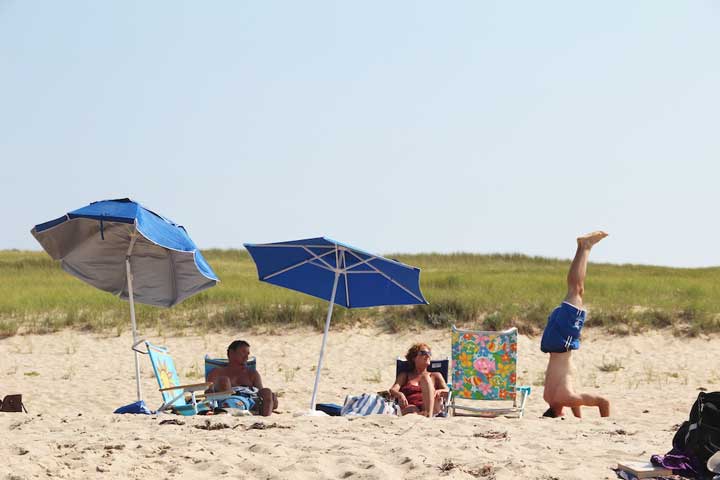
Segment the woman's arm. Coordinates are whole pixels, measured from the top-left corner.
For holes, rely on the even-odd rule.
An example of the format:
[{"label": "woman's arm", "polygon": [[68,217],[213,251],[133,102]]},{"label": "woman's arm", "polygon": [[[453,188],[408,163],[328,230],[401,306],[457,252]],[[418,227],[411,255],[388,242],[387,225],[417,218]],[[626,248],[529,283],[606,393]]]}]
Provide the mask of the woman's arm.
[{"label": "woman's arm", "polygon": [[391,398],[397,399],[401,407],[401,408],[405,408],[408,404],[407,400],[404,394],[400,390],[401,386],[407,382],[407,373],[400,373],[397,377],[394,383],[388,391]]},{"label": "woman's arm", "polygon": [[449,388],[444,379],[442,375],[438,372],[433,372],[433,376],[435,377],[435,387],[436,395],[439,393],[445,393],[449,392]]}]

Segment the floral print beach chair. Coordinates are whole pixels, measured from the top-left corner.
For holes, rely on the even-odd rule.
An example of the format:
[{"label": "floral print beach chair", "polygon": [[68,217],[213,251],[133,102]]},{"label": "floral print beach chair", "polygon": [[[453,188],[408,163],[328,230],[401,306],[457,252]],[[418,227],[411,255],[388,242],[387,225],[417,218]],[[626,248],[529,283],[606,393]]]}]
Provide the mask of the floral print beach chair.
[{"label": "floral print beach chair", "polygon": [[[471,415],[494,416],[505,415],[522,417],[526,401],[530,393],[530,386],[516,386],[517,378],[517,329],[513,328],[503,331],[481,331],[461,330],[452,325],[452,380],[450,386],[452,393],[452,401],[450,408],[455,415],[458,410],[472,412]],[[486,406],[471,406],[457,403],[461,399],[487,401]],[[500,407],[490,407],[490,403],[501,405],[505,402],[512,402],[512,406]]]}]

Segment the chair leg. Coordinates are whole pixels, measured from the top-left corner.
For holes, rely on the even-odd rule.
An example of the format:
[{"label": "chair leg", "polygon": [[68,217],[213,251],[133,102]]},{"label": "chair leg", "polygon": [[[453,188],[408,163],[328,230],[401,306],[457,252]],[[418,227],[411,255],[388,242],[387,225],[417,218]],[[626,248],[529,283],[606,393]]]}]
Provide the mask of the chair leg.
[{"label": "chair leg", "polygon": [[171,401],[164,402],[158,409],[158,411],[161,411],[172,408],[172,407],[176,400],[177,400],[183,396],[184,396],[184,392],[169,400]]},{"label": "chair leg", "polygon": [[521,401],[519,409],[519,417],[521,418],[523,415],[526,402],[529,392],[526,388],[521,388]]}]

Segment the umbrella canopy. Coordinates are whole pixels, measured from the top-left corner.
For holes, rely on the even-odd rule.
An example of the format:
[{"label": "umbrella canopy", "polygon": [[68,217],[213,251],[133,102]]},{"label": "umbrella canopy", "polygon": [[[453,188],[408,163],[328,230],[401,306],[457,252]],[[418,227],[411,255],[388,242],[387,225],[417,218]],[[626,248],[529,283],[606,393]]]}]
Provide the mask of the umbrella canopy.
[{"label": "umbrella canopy", "polygon": [[419,268],[369,253],[346,244],[324,237],[313,238],[266,244],[244,244],[257,266],[259,280],[308,294],[330,302],[317,369],[310,410],[314,412],[320,373],[334,303],[347,308],[359,308],[376,306],[428,304],[419,287]]},{"label": "umbrella canopy", "polygon": [[133,275],[134,300],[141,303],[165,307],[176,305],[186,298],[216,284],[218,278],[191,239],[184,228],[128,199],[98,201],[68,213],[60,218],[34,226],[31,233],[53,259],[60,260],[62,268],[69,273],[101,290],[109,292],[128,300],[129,296],[125,260],[128,255]]},{"label": "umbrella canopy", "polygon": [[[134,301],[155,306],[170,307],[190,296],[215,285],[219,280],[183,227],[147,209],[138,203],[126,198],[94,202],[54,220],[36,225],[30,232],[53,259],[60,260],[62,268],[72,275],[98,288],[130,301],[133,338],[137,343],[137,331],[135,323]],[[136,365],[138,400],[141,400],[139,377],[139,366],[136,353]]]},{"label": "umbrella canopy", "polygon": [[[260,280],[326,300],[347,308],[357,308],[392,305],[427,304],[419,285],[420,269],[376,255],[325,237],[314,238],[267,244],[245,244],[257,266]],[[332,291],[336,273],[339,274],[336,294],[332,300]]]}]

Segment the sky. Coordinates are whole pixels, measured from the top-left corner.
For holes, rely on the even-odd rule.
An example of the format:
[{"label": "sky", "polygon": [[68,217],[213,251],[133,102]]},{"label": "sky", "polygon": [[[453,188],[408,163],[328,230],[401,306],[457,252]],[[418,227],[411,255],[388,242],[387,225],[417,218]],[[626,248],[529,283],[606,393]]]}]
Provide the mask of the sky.
[{"label": "sky", "polygon": [[601,228],[611,235],[593,250],[592,261],[692,267],[720,266],[718,207],[720,170],[720,28],[720,2],[655,0],[587,2],[427,1],[300,2],[294,1],[38,1],[0,0],[0,249],[40,250],[30,228],[96,200],[129,197],[185,226],[199,248],[242,248],[243,242],[260,243],[324,235],[378,253],[456,252],[517,253],[562,258],[573,257],[576,235]]}]

